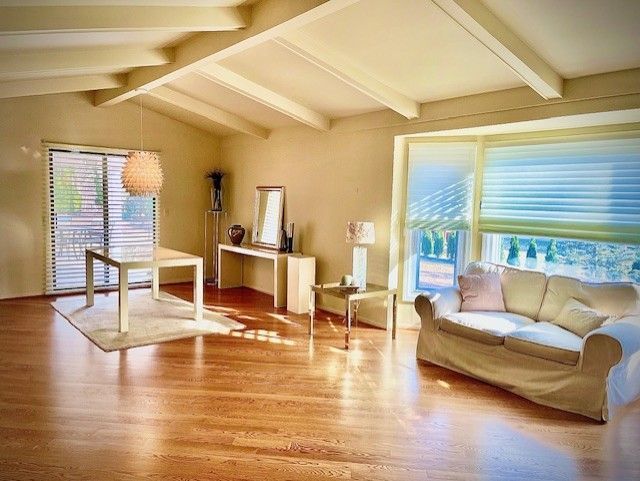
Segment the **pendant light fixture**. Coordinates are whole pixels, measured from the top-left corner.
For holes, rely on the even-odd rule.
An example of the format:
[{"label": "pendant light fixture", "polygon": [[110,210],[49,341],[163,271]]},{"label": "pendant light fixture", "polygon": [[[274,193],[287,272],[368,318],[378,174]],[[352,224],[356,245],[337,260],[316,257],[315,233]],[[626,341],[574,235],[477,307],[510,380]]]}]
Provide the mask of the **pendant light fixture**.
[{"label": "pendant light fixture", "polygon": [[139,89],[140,105],[140,150],[129,152],[124,166],[122,172],[121,178],[124,189],[132,196],[153,196],[159,194],[162,187],[163,178],[163,174],[159,159],[156,153],[152,152],[144,151],[143,140],[143,112],[142,97],[146,90]]}]

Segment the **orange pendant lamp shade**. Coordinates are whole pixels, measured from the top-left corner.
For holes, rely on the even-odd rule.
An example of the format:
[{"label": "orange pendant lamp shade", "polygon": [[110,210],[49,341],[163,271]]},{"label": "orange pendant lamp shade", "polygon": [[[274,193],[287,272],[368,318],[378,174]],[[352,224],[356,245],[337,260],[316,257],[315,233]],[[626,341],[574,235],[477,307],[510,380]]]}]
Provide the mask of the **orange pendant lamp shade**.
[{"label": "orange pendant lamp shade", "polygon": [[125,190],[132,196],[153,196],[159,194],[162,187],[163,179],[163,174],[159,158],[154,152],[142,151],[131,151],[128,156],[122,172],[122,183]]}]

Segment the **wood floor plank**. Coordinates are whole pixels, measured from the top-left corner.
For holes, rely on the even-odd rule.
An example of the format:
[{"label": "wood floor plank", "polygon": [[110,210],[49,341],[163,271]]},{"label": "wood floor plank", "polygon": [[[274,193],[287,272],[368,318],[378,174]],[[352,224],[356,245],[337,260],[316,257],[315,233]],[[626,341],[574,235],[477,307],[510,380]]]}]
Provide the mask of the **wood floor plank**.
[{"label": "wood floor plank", "polygon": [[[320,312],[314,339],[307,337],[307,317],[272,308],[272,297],[242,288],[222,291],[206,287],[205,305],[246,325],[245,330],[226,335],[213,335],[104,354],[50,307],[51,297],[0,300],[0,480],[91,480],[186,479],[221,480],[499,480],[640,479],[640,402],[623,410],[613,422],[606,424],[532,403],[500,389],[415,359],[417,332],[400,330],[394,342],[387,332],[361,325],[353,336],[351,351],[342,350],[341,317]],[[191,285],[163,286],[163,290],[190,300]]]}]

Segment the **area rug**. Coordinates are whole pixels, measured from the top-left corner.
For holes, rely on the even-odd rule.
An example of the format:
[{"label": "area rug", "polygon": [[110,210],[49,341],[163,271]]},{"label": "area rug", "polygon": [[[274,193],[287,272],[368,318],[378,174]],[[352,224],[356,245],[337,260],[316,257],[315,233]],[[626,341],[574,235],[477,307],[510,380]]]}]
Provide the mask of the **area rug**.
[{"label": "area rug", "polygon": [[203,313],[203,320],[198,322],[193,319],[193,304],[161,291],[159,300],[152,299],[150,289],[138,289],[129,291],[129,333],[118,333],[118,293],[96,294],[94,306],[86,307],[85,295],[58,299],[50,305],[95,344],[106,352],[216,333],[228,334],[232,330],[244,329],[244,325],[229,318],[205,309]]}]

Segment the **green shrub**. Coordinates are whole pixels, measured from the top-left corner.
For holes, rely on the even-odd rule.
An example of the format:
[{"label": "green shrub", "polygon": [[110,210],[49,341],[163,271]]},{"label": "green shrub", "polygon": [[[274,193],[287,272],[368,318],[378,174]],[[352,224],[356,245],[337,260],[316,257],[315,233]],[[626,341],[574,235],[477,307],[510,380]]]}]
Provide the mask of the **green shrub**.
[{"label": "green shrub", "polygon": [[551,239],[550,243],[549,243],[545,257],[545,261],[549,263],[557,263],[558,261],[558,253],[557,244],[555,239]]},{"label": "green shrub", "polygon": [[511,241],[510,247],[507,259],[507,262],[509,265],[518,266],[520,265],[520,261],[519,257],[520,247],[519,240],[517,236],[512,236]]},{"label": "green shrub", "polygon": [[440,257],[444,251],[444,236],[442,231],[433,231],[433,252],[436,257]]}]

